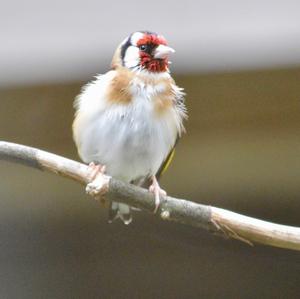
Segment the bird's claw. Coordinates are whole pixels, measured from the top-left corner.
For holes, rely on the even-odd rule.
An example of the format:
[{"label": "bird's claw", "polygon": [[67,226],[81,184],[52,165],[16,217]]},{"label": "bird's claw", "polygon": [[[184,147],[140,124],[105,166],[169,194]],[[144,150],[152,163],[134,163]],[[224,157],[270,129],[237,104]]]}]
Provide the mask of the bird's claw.
[{"label": "bird's claw", "polygon": [[105,165],[96,164],[93,162],[89,164],[88,169],[88,175],[90,183],[87,184],[86,189],[86,193],[96,198],[100,198],[108,191],[108,187],[110,178],[111,177],[104,174],[106,168]]},{"label": "bird's claw", "polygon": [[105,174],[106,167],[107,166],[99,164],[95,164],[94,162],[90,162],[88,166],[88,177],[89,181],[93,181],[99,173]]},{"label": "bird's claw", "polygon": [[161,200],[160,199],[161,196],[166,197],[167,195],[166,191],[160,188],[160,187],[156,178],[157,177],[153,177],[153,181],[151,186],[149,188],[149,192],[153,193],[155,197],[155,205],[154,212],[155,214],[158,210],[160,205]]}]

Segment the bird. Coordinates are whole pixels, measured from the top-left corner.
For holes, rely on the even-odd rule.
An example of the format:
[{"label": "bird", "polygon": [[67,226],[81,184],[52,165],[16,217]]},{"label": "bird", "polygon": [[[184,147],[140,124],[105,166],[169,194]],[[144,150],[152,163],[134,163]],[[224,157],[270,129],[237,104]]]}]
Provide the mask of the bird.
[{"label": "bird", "polygon": [[[73,124],[73,136],[80,158],[92,168],[125,182],[148,188],[155,196],[155,213],[159,208],[160,198],[166,194],[157,181],[169,165],[174,155],[175,147],[179,139],[185,131],[184,121],[187,117],[187,112],[185,104],[185,93],[183,88],[177,86],[169,71],[170,55],[176,51],[168,45],[166,40],[162,35],[149,31],[137,31],[132,33],[121,42],[114,53],[110,69],[107,73],[95,76],[95,79],[84,86],[74,102],[75,114]],[[132,207],[123,203],[111,202],[109,210],[109,222],[119,218],[127,225],[132,221]]]}]

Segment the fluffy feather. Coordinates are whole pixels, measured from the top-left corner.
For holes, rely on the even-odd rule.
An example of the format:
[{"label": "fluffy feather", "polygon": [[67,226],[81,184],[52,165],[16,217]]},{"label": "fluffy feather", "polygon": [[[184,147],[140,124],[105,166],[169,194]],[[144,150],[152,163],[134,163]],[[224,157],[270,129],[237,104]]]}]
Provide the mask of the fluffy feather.
[{"label": "fluffy feather", "polygon": [[[141,66],[141,58],[137,44],[148,33],[136,32],[122,42],[116,51],[112,63],[113,69],[103,75],[98,75],[94,81],[86,85],[75,101],[74,106],[76,110],[73,126],[73,135],[80,156],[85,163],[93,162],[105,165],[108,174],[126,182],[141,183],[161,172],[165,161],[168,165],[174,147],[178,138],[184,130],[182,121],[186,116],[183,90],[177,86],[167,70],[153,72]],[[120,217],[126,225],[131,222],[130,208],[123,204],[111,203],[110,220]],[[151,40],[166,42],[162,37],[155,37],[153,33],[149,33]]]},{"label": "fluffy feather", "polygon": [[[74,137],[80,156],[86,163],[95,162],[106,165],[109,174],[127,182],[148,176],[155,175],[161,164],[165,159],[176,142],[177,136],[181,134],[183,130],[182,120],[185,114],[184,108],[176,105],[176,97],[182,96],[182,91],[176,88],[171,79],[164,80],[165,88],[160,84],[160,80],[153,80],[152,84],[146,84],[142,76],[133,78],[126,87],[131,92],[131,101],[121,102],[107,97],[106,91],[118,80],[120,69],[97,77],[95,81],[86,86],[76,100],[75,106],[77,111],[73,127]],[[156,112],[163,109],[162,105],[166,105],[163,113]],[[168,96],[164,93],[168,88]]]}]

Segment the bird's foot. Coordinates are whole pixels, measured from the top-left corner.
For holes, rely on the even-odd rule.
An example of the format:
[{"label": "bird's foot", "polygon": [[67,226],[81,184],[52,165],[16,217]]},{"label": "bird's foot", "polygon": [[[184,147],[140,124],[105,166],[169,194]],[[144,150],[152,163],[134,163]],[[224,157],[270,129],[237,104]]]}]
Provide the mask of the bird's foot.
[{"label": "bird's foot", "polygon": [[88,177],[89,181],[93,181],[99,173],[104,174],[107,166],[99,164],[95,164],[94,162],[90,162],[88,166]]},{"label": "bird's foot", "polygon": [[152,193],[154,193],[155,199],[155,206],[154,213],[156,213],[157,212],[160,205],[160,196],[161,196],[165,197],[167,194],[165,190],[161,189],[157,180],[155,176],[153,176],[152,179],[152,185],[150,185],[149,190]]},{"label": "bird's foot", "polygon": [[106,169],[105,165],[96,164],[92,161],[88,166],[88,178],[90,182],[90,183],[87,184],[86,189],[86,193],[92,196],[97,199],[102,199],[100,200],[104,202],[104,200],[103,195],[107,192],[110,178],[110,176],[105,175],[105,171]]}]

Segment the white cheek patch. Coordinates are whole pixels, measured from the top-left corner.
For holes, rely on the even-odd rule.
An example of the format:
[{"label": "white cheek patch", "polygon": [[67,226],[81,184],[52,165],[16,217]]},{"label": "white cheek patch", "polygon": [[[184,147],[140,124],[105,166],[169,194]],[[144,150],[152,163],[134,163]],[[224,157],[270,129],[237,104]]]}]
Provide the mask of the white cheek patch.
[{"label": "white cheek patch", "polygon": [[131,37],[131,44],[135,46],[136,46],[139,40],[144,37],[144,33],[139,32],[135,32]]},{"label": "white cheek patch", "polygon": [[124,65],[128,68],[133,68],[139,65],[140,61],[139,49],[137,47],[133,46],[129,46],[126,51],[124,58]]}]

